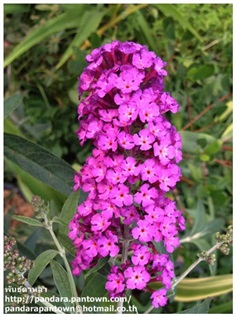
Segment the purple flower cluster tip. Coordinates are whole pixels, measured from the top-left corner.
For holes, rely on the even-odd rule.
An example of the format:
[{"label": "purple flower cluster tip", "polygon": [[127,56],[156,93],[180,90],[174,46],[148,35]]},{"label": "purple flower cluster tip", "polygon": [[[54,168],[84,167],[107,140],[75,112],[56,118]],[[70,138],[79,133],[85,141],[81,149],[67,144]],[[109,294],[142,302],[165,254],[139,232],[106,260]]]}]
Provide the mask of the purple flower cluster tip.
[{"label": "purple flower cluster tip", "polygon": [[[174,266],[169,256],[179,244],[178,231],[185,229],[184,220],[174,201],[166,197],[167,192],[174,189],[181,176],[181,171],[177,164],[182,159],[181,137],[164,115],[168,111],[176,113],[179,107],[177,102],[169,93],[164,91],[164,77],[168,74],[164,69],[166,64],[152,52],[148,51],[146,47],[136,43],[115,41],[93,50],[87,57],[88,65],[79,79],[79,92],[82,97],[78,110],[80,125],[77,133],[82,146],[86,140],[91,140],[94,146],[93,152],[74,179],[74,190],[81,189],[88,194],[87,199],[78,206],[78,210],[69,225],[69,236],[78,252],[72,263],[74,275],[78,275],[84,270],[94,267],[100,258],[109,256],[115,259],[107,278],[106,288],[112,297],[124,296],[126,289],[148,290],[152,292],[151,299],[155,307],[164,306],[167,302],[167,292],[171,287],[171,282],[174,277]],[[163,287],[156,291],[151,291],[147,283],[155,281],[161,282]],[[160,254],[156,248],[156,244],[164,245],[167,254]]]}]

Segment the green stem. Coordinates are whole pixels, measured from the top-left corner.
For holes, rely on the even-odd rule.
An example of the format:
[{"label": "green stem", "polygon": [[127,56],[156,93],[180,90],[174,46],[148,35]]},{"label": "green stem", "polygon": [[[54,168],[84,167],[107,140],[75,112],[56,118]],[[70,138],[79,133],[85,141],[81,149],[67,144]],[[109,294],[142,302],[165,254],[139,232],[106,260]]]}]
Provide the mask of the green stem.
[{"label": "green stem", "polygon": [[67,259],[66,256],[64,247],[61,246],[55,234],[54,233],[51,222],[48,222],[48,220],[45,216],[45,226],[49,232],[64,262],[65,267],[67,272],[70,285],[73,297],[77,298],[78,296],[74,280],[73,275],[71,271],[71,269]]},{"label": "green stem", "polygon": [[[172,290],[187,276],[198,264],[204,260],[204,258],[200,257],[183,273],[178,279],[177,277],[176,281],[172,284]],[[207,251],[207,255],[209,255],[221,246],[224,242],[220,241],[222,242],[219,242],[210,249]]]},{"label": "green stem", "polygon": [[[198,264],[204,260],[204,258],[203,257],[199,257],[186,271],[184,271],[182,275],[176,279],[174,283],[172,285],[172,290],[188,275]],[[208,250],[206,254],[207,256],[209,255],[221,246],[224,242],[221,241],[216,244],[210,249]],[[151,312],[155,307],[152,305],[143,313],[146,314],[147,314]]]},{"label": "green stem", "polygon": [[[124,240],[123,247],[122,251],[121,264],[126,262],[128,257],[128,251],[130,240],[128,239],[129,233],[129,226],[125,225],[124,226]],[[119,300],[117,304],[117,308],[120,308],[117,310],[117,314],[122,314],[123,302],[123,300]]]}]

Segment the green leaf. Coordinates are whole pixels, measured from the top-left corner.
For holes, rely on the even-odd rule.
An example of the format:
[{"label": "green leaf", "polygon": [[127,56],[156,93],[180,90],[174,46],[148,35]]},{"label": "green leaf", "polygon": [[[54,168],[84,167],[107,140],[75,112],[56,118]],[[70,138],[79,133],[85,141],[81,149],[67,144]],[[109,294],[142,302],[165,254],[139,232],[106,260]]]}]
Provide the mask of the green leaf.
[{"label": "green leaf", "polygon": [[45,183],[51,187],[66,195],[70,194],[72,190],[74,171],[67,163],[62,160],[58,158],[42,147],[36,144],[14,135],[5,134],[5,139],[4,137],[5,145],[4,147],[5,155],[7,158],[15,163],[34,177]]},{"label": "green leaf", "polygon": [[68,225],[70,221],[73,217],[77,210],[78,205],[79,201],[79,196],[80,198],[81,191],[77,190],[79,191],[72,192],[65,202],[62,208],[62,210],[60,216],[61,219],[67,226],[60,227],[60,232],[66,234],[68,233]]},{"label": "green leaf", "polygon": [[211,144],[213,143],[213,147],[216,146],[217,139],[210,135],[202,133],[199,133],[187,131],[180,131],[180,134],[182,138],[183,144],[183,151],[187,153],[196,154],[200,153],[200,151],[203,151],[205,147],[206,148]]},{"label": "green leaf", "polygon": [[105,285],[107,280],[106,277],[101,274],[97,272],[97,273],[92,275],[83,289],[82,294],[81,292],[81,297],[91,297],[96,298],[107,297],[107,301],[96,301],[92,303],[89,302],[83,303],[84,305],[94,307],[94,306],[99,307],[104,307],[108,306],[111,310],[111,306],[113,306],[113,311],[115,311],[116,303],[109,301],[108,297],[108,293],[106,289],[105,290]]},{"label": "green leaf", "polygon": [[29,271],[28,279],[30,284],[33,285],[44,269],[57,254],[58,256],[59,252],[56,250],[47,250],[43,252],[36,258],[33,268]]},{"label": "green leaf", "polygon": [[62,30],[79,27],[80,21],[80,16],[83,12],[85,10],[85,6],[81,5],[76,5],[78,6],[74,6],[74,10],[62,14],[45,22],[44,24],[32,29],[27,35],[13,50],[7,57],[4,63],[4,67],[5,67],[12,63],[16,59],[35,45],[41,42],[48,37],[53,34]]},{"label": "green leaf", "polygon": [[232,313],[233,305],[232,299],[231,301],[229,301],[213,307],[209,309],[208,313],[211,314],[228,313]]},{"label": "green leaf", "polygon": [[75,37],[71,42],[69,46],[61,58],[59,62],[56,66],[56,69],[59,69],[70,57],[73,53],[73,48],[75,47],[79,47],[92,33],[96,31],[103,17],[106,12],[105,10],[101,11],[98,11],[97,9],[93,11],[86,11],[83,15],[81,19],[81,22],[79,30]]},{"label": "green leaf", "polygon": [[12,96],[6,99],[5,98],[4,105],[4,119],[6,119],[18,106],[22,106],[23,102],[23,98],[22,95],[18,94],[16,94]]},{"label": "green leaf", "polygon": [[207,65],[200,65],[192,66],[188,71],[186,75],[186,76],[188,79],[196,81],[197,80],[202,80],[211,76],[214,74],[214,65],[210,64],[205,64]]},{"label": "green leaf", "polygon": [[[220,219],[215,219],[207,223],[206,224],[205,222],[203,227],[201,226],[200,228],[200,224],[199,227],[199,231],[195,231],[198,230],[198,226],[197,226],[192,234],[182,238],[181,241],[181,243],[187,243],[192,242],[195,240],[196,240],[200,239],[209,235],[211,235],[219,231],[223,228],[224,224],[224,220],[219,218]],[[200,229],[201,227],[203,228],[201,229]]]},{"label": "green leaf", "polygon": [[232,291],[233,285],[232,274],[228,274],[226,275],[222,275],[209,277],[199,278],[186,278],[177,285],[176,290],[176,295],[174,299],[175,301],[186,302],[196,301],[204,299],[208,297],[213,297],[228,293]]},{"label": "green leaf", "polygon": [[45,226],[38,220],[31,218],[23,216],[18,215],[15,215],[11,217],[16,220],[32,226],[41,227]]},{"label": "green leaf", "polygon": [[[72,294],[69,280],[68,275],[68,274],[65,270],[58,262],[51,260],[50,263],[53,275],[53,279],[61,297],[64,298],[68,298],[69,301],[72,298]],[[67,307],[72,307],[73,305],[69,302],[63,301],[64,305]]]},{"label": "green leaf", "polygon": [[189,22],[186,17],[181,14],[175,7],[173,4],[156,4],[155,6],[166,16],[172,17],[172,18],[180,24],[183,28],[183,29],[187,30],[191,33],[201,42],[204,40],[202,38],[199,34],[195,29]]},{"label": "green leaf", "polygon": [[212,300],[211,298],[208,298],[203,301],[204,302],[198,303],[191,308],[177,313],[178,314],[204,314],[208,313],[210,305],[210,304]]},{"label": "green leaf", "polygon": [[135,13],[137,24],[138,25],[146,40],[152,50],[156,51],[157,49],[157,45],[155,41],[154,40],[154,36],[153,38],[152,33],[148,24],[140,10],[138,11],[135,12]]},{"label": "green leaf", "polygon": [[8,14],[20,13],[24,12],[28,12],[30,9],[30,5],[28,4],[4,4],[4,13],[5,15]]}]

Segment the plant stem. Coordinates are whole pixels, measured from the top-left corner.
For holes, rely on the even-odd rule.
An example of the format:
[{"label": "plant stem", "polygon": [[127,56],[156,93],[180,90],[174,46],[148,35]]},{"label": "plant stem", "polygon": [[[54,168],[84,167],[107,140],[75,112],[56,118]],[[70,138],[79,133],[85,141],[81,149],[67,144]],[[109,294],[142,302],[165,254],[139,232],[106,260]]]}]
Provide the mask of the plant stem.
[{"label": "plant stem", "polygon": [[[189,266],[189,268],[185,271],[183,273],[180,277],[178,277],[172,285],[172,290],[174,290],[177,285],[195,268],[198,264],[204,260],[204,258],[203,257],[199,257],[193,264]],[[208,256],[209,255],[221,246],[224,242],[225,241],[220,241],[207,251],[206,255]],[[147,314],[151,312],[155,307],[152,305],[143,313],[146,314]]]},{"label": "plant stem", "polygon": [[[187,276],[198,264],[204,260],[204,258],[200,257],[183,273],[178,279],[177,277],[176,281],[172,284],[172,290]],[[221,246],[224,242],[221,241],[216,244],[210,249],[207,251],[207,255],[209,255]]]},{"label": "plant stem", "polygon": [[65,267],[67,272],[71,290],[73,297],[77,298],[78,296],[74,280],[73,275],[71,271],[71,269],[67,259],[66,256],[64,247],[61,246],[54,232],[52,227],[52,223],[47,221],[49,220],[45,216],[45,226],[49,232],[64,262]]},{"label": "plant stem", "polygon": [[[125,225],[124,226],[124,240],[123,247],[122,251],[121,264],[126,262],[128,257],[128,251],[130,240],[128,239],[129,231],[129,226]],[[117,308],[120,308],[117,310],[117,314],[122,314],[123,302],[123,300],[119,300],[117,304]]]}]

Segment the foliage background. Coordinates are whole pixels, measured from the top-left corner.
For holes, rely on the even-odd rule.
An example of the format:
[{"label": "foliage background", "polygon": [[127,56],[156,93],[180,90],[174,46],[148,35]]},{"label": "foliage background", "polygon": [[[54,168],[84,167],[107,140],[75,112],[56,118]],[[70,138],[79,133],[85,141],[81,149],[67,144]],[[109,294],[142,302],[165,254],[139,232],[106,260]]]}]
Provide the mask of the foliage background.
[{"label": "foliage background", "polygon": [[[169,116],[172,122],[182,134],[184,158],[181,164],[183,177],[176,190],[170,194],[178,203],[186,218],[187,229],[182,238],[182,245],[174,254],[177,276],[194,261],[199,250],[208,249],[214,244],[214,233],[227,227],[232,221],[232,41],[232,4],[226,4],[42,4],[5,4],[4,25],[5,66],[4,79],[5,96],[12,108],[4,122],[4,131],[34,142],[42,146],[58,157],[64,160],[75,169],[79,169],[91,152],[91,146],[88,142],[83,148],[80,147],[75,132],[78,127],[76,112],[78,103],[77,90],[77,78],[86,66],[85,56],[92,49],[114,39],[135,41],[145,45],[166,61],[169,75],[166,80],[166,88],[178,101],[181,106],[180,113]],[[28,169],[15,161],[6,150],[5,171],[5,187],[18,188],[26,201],[30,201],[32,194],[38,194],[51,203],[52,213],[57,216],[68,195],[46,179],[37,177],[29,162]],[[8,227],[15,210],[13,205],[5,218],[6,233],[12,233],[17,239],[22,252],[34,258],[50,245],[48,236],[41,228],[34,230],[26,226]],[[232,272],[232,255],[226,256],[216,253],[217,260],[214,266],[209,269],[207,264],[199,266],[191,273],[191,277],[202,277],[228,274]],[[229,313],[232,308],[232,294],[228,293],[215,298],[209,312]],[[174,313],[192,306],[197,300],[186,301],[189,294],[185,294],[180,301],[173,301],[165,308],[157,312]],[[54,291],[54,284],[50,268],[46,268],[39,279]],[[140,312],[148,303],[148,297],[144,294],[135,294]],[[80,293],[88,283],[82,275],[76,282]],[[26,158],[32,161],[23,143],[22,148]]]}]

